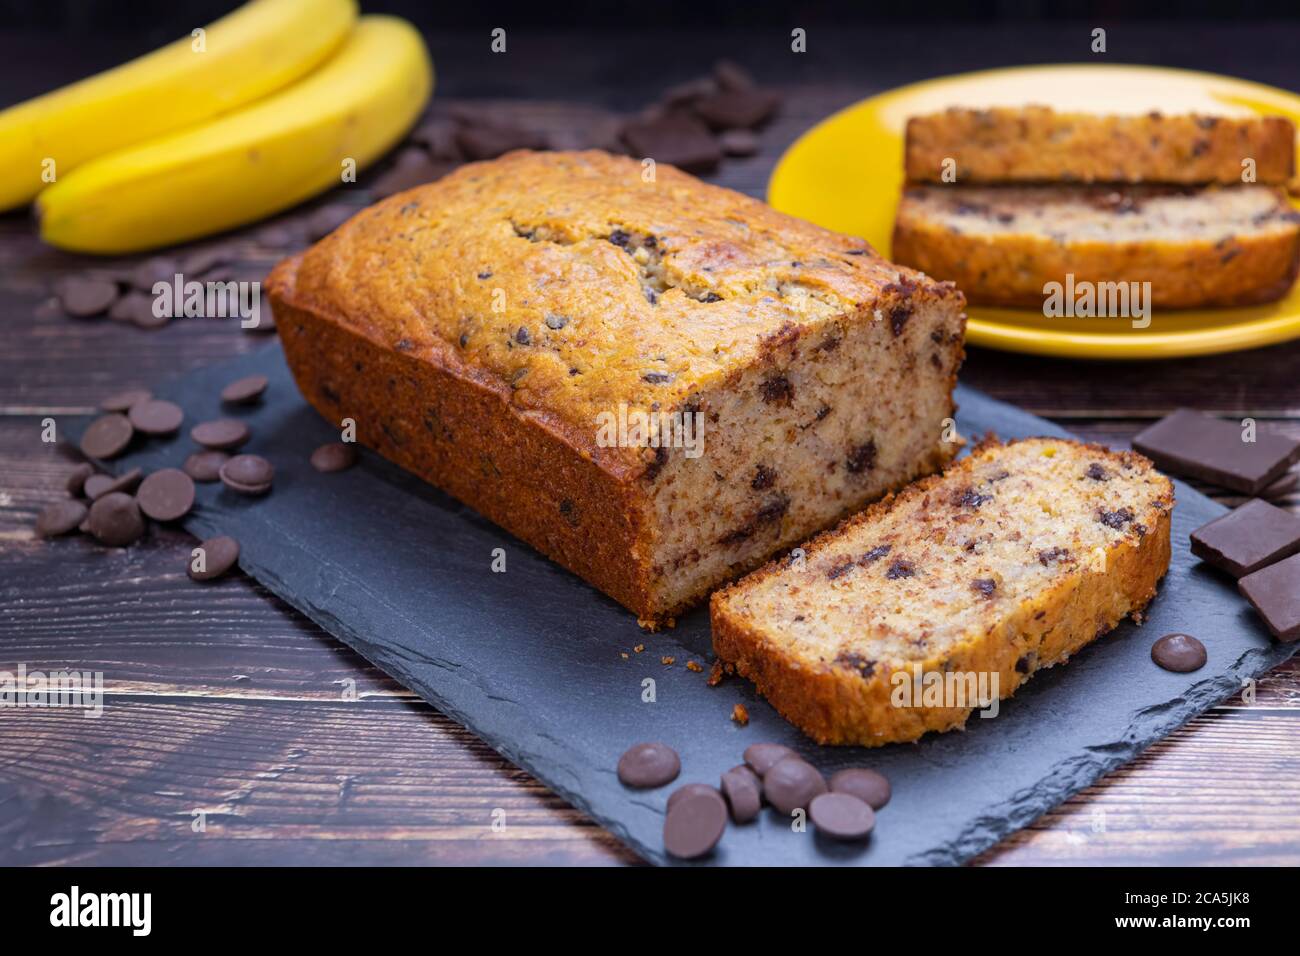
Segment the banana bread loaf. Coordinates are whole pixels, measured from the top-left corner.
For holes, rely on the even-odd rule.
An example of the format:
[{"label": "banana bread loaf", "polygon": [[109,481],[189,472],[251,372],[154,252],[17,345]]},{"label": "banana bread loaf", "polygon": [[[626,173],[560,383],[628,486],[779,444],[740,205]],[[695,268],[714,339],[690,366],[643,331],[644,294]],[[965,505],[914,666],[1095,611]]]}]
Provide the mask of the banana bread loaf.
[{"label": "banana bread loaf", "polygon": [[354,418],[359,441],[454,495],[633,610],[649,626],[666,622],[722,582],[919,476],[941,469],[958,445],[944,439],[963,342],[963,297],[953,286],[887,263],[862,242],[777,213],[762,203],[659,165],[652,178],[637,161],[599,153],[518,153],[474,165],[368,208],[309,250],[276,266],[268,287],[287,359],[304,397],[331,421]]},{"label": "banana bread loaf", "polygon": [[[907,179],[919,182],[944,182],[945,160],[955,160],[955,182],[965,184],[1012,182],[1154,182],[1192,184],[1256,182],[1284,186],[1294,173],[1295,130],[1291,120],[1280,116],[1220,117],[1197,115],[1101,115],[1058,113],[1044,105],[982,109],[957,108],[909,119],[906,129],[905,158]],[[1254,160],[1254,180],[1243,179],[1243,160]]]},{"label": "banana bread loaf", "polygon": [[[1148,604],[1170,562],[1170,518],[1174,500],[1172,484],[1141,455],[1056,439],[1031,439],[1008,444],[984,443],[942,475],[920,481],[795,551],[713,596],[711,607],[714,650],[754,683],[780,713],[819,743],[872,745],[915,740],[925,733],[963,726],[972,709],[1010,695],[1037,670],[1060,662]],[[945,691],[958,690],[930,698],[937,674]],[[916,681],[926,692],[911,693]]]},{"label": "banana bread loaf", "polygon": [[891,254],[896,261],[957,284],[974,304],[1042,307],[1048,282],[1103,283],[1151,282],[1149,306],[1168,308],[1243,305],[1275,300],[1286,294],[1300,269],[1300,217],[1279,189],[1262,186],[1187,187],[1167,186],[939,186],[907,186],[898,210]]}]

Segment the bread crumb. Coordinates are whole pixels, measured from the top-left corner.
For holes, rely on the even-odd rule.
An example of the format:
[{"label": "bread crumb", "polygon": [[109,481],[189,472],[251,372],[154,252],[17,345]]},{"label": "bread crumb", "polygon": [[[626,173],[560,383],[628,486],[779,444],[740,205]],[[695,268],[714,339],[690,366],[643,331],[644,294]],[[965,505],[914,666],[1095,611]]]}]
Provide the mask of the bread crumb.
[{"label": "bread crumb", "polygon": [[697,662],[692,660],[686,664],[687,669],[693,672],[698,673],[703,671],[703,667]]},{"label": "bread crumb", "polygon": [[734,705],[731,717],[733,721],[742,726],[748,725],[749,717],[747,710],[743,705],[738,703]]},{"label": "bread crumb", "polygon": [[619,652],[622,659],[626,660],[630,659],[630,655],[626,652]]},{"label": "bread crumb", "polygon": [[639,644],[634,646],[633,650],[637,653],[642,653],[645,649],[645,644]]},{"label": "bread crumb", "polygon": [[660,658],[663,665],[670,666],[675,663],[675,657],[669,656],[665,656]]},{"label": "bread crumb", "polygon": [[710,674],[706,682],[709,687],[717,687],[723,680],[725,675],[724,666],[721,660],[715,660],[712,666]]}]

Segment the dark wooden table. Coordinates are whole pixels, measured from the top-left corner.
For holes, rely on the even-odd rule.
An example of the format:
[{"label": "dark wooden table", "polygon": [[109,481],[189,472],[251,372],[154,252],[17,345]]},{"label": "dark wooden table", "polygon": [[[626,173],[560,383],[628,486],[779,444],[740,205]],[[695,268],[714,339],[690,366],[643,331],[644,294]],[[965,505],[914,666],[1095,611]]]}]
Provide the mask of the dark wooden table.
[{"label": "dark wooden table", "polygon": [[[102,395],[264,346],[230,322],[181,320],[158,332],[37,314],[53,280],[88,263],[42,247],[23,215],[0,217],[0,665],[103,671],[108,699],[100,720],[66,709],[0,710],[0,863],[162,864],[635,863],[612,836],[250,580],[238,575],[214,586],[198,587],[183,572],[192,541],[183,532],[162,530],[131,550],[105,549],[84,538],[49,543],[33,538],[36,511],[59,495],[73,458],[40,440],[41,420],[91,411]],[[788,103],[754,159],[730,163],[714,180],[759,196],[776,157],[799,133],[829,112],[888,85],[959,68],[1083,57],[1083,27],[1025,30],[1011,54],[1001,29],[962,28],[937,48],[933,32],[897,27],[865,38],[812,32],[827,54],[790,64],[777,37],[699,38],[656,46],[654,37],[607,38],[598,45],[562,36],[514,39],[519,64],[487,73],[481,37],[431,39],[440,72],[439,106],[461,98],[563,137],[606,113],[647,103],[658,86],[689,76],[720,54],[733,55],[784,87]],[[1260,681],[1254,702],[1228,700],[980,858],[986,864],[1103,863],[1107,864],[1300,863],[1300,667],[1292,662]],[[1137,429],[1181,404],[1259,420],[1300,435],[1300,342],[1245,353],[1158,363],[1076,363],[970,349],[962,380],[1101,442],[1122,445]],[[1113,31],[1111,43],[1129,46],[1117,59],[1213,67],[1296,88],[1300,83],[1295,25],[1187,29],[1175,36],[1152,26]],[[85,42],[71,54],[65,41],[0,35],[0,73],[20,80],[7,94],[16,99],[149,46]],[[644,62],[648,51],[672,50],[653,79],[627,77],[621,65]],[[250,270],[270,265],[275,256],[247,239],[239,249]],[[491,829],[493,809],[507,809],[506,831]],[[869,39],[879,62],[854,53]],[[205,811],[206,831],[191,828],[196,809]]]}]

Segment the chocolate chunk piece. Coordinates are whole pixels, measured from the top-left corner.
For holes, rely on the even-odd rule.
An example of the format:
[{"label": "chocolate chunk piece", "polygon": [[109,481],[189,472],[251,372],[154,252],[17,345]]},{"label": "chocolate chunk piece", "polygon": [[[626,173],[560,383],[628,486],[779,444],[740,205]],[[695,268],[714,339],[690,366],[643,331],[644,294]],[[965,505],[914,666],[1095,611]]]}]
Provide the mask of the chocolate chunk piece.
[{"label": "chocolate chunk piece", "polygon": [[45,538],[61,535],[76,530],[87,517],[88,509],[83,502],[72,499],[64,499],[49,504],[39,513],[34,526],[35,533],[40,537]]},{"label": "chocolate chunk piece", "polygon": [[69,494],[75,497],[81,496],[84,492],[84,482],[95,473],[94,467],[87,463],[82,463],[77,465],[73,472],[67,478],[65,486]]},{"label": "chocolate chunk piece", "polygon": [[1275,500],[1289,495],[1300,483],[1300,471],[1293,470],[1285,473],[1278,479],[1266,487],[1261,493],[1263,497]]},{"label": "chocolate chunk piece", "polygon": [[669,797],[665,809],[670,810],[682,799],[693,794],[702,793],[718,796],[719,793],[717,789],[702,783],[690,783],[682,786],[673,791]]},{"label": "chocolate chunk piece", "polygon": [[91,277],[72,276],[59,284],[57,294],[63,310],[70,316],[85,318],[101,315],[118,299],[119,293],[116,283],[108,280]]},{"label": "chocolate chunk piece", "polygon": [[758,89],[735,89],[721,91],[694,102],[694,110],[709,126],[718,129],[752,128],[762,124],[774,114],[780,105],[780,96],[771,91]]},{"label": "chocolate chunk piece", "polygon": [[775,764],[763,776],[764,794],[770,803],[783,814],[788,816],[796,809],[808,809],[813,798],[827,791],[826,782],[819,771],[800,757],[786,757]]},{"label": "chocolate chunk piece", "polygon": [[667,812],[663,829],[664,846],[669,854],[680,859],[693,859],[704,856],[713,850],[725,831],[727,820],[727,808],[722,796],[715,791],[709,792],[695,790],[680,797]]},{"label": "chocolate chunk piece", "polygon": [[220,469],[231,457],[228,453],[215,450],[206,449],[191,454],[186,458],[181,469],[195,481],[202,482],[214,482],[219,480]]},{"label": "chocolate chunk piece", "polygon": [[180,271],[179,264],[176,259],[166,256],[156,256],[148,259],[138,265],[132,272],[130,276],[130,282],[138,290],[151,293],[156,283],[164,282],[170,285],[174,283],[176,274]]},{"label": "chocolate chunk piece", "polygon": [[356,463],[358,456],[354,445],[350,443],[336,442],[320,446],[311,454],[310,461],[313,468],[319,472],[326,473],[338,472],[351,467]]},{"label": "chocolate chunk piece", "polygon": [[130,408],[141,402],[149,400],[152,396],[148,390],[142,389],[129,389],[109,396],[102,400],[99,406],[102,411],[124,413],[129,412]]},{"label": "chocolate chunk piece", "polygon": [[246,423],[233,419],[220,419],[197,424],[191,429],[190,436],[195,443],[214,450],[230,451],[243,446],[251,438],[251,431]]},{"label": "chocolate chunk piece", "polygon": [[268,378],[264,375],[252,375],[232,382],[223,388],[220,394],[221,400],[226,403],[243,405],[255,403],[261,398],[268,384]]},{"label": "chocolate chunk piece", "polygon": [[101,498],[105,495],[116,492],[131,493],[139,484],[143,476],[142,468],[136,467],[118,476],[99,474],[93,475],[86,480],[83,489],[85,496],[93,501]]},{"label": "chocolate chunk piece", "polygon": [[1251,603],[1277,639],[1284,642],[1293,642],[1300,638],[1300,553],[1245,576],[1238,581],[1239,590]]},{"label": "chocolate chunk piece", "polygon": [[126,546],[136,541],[143,535],[145,528],[144,518],[135,499],[124,492],[113,492],[98,499],[90,507],[87,522],[88,531],[102,543],[112,546]]},{"label": "chocolate chunk piece", "polygon": [[879,810],[887,804],[891,797],[891,786],[887,778],[877,771],[867,768],[850,768],[834,773],[830,779],[830,791],[835,792],[843,792],[856,797],[864,802],[874,810]]},{"label": "chocolate chunk piece", "polygon": [[840,792],[821,793],[813,798],[809,807],[809,815],[818,832],[837,840],[861,840],[866,838],[874,828],[875,814],[869,805],[851,794]]},{"label": "chocolate chunk piece", "polygon": [[375,199],[382,199],[421,185],[438,180],[456,167],[457,163],[444,160],[429,159],[417,164],[411,164],[394,167],[376,178],[371,187],[371,192]]},{"label": "chocolate chunk piece", "polygon": [[727,771],[721,775],[721,790],[730,809],[732,819],[737,823],[746,823],[755,819],[761,810],[762,802],[762,790],[759,778],[747,765],[742,764]]},{"label": "chocolate chunk piece", "polygon": [[151,399],[132,406],[128,414],[132,426],[141,433],[153,436],[167,436],[173,434],[179,429],[184,417],[182,409],[178,405],[165,400]]},{"label": "chocolate chunk piece", "polygon": [[240,546],[236,540],[227,536],[218,536],[201,542],[195,550],[201,550],[201,555],[191,555],[186,571],[192,579],[198,581],[208,581],[222,576],[236,564],[240,553]]},{"label": "chocolate chunk piece", "polygon": [[318,241],[326,237],[350,218],[358,210],[354,206],[343,204],[330,204],[315,210],[307,219],[304,225],[308,238],[312,241]]},{"label": "chocolate chunk piece", "polygon": [[193,279],[202,276],[216,268],[230,263],[234,257],[232,250],[220,245],[214,245],[196,250],[186,256],[181,263],[181,272],[187,279]]},{"label": "chocolate chunk piece", "polygon": [[131,441],[134,431],[131,420],[119,413],[111,413],[96,419],[86,430],[82,437],[79,447],[86,456],[95,459],[111,459],[122,453]]},{"label": "chocolate chunk piece", "polygon": [[1179,673],[1193,672],[1201,668],[1207,662],[1207,653],[1203,643],[1196,638],[1189,635],[1176,633],[1166,635],[1155,641],[1151,649],[1151,658],[1157,665],[1166,670]]},{"label": "chocolate chunk piece", "polygon": [[632,746],[620,758],[617,768],[618,777],[625,786],[637,788],[652,788],[662,786],[674,780],[680,772],[680,758],[673,749],[662,743],[649,742]]},{"label": "chocolate chunk piece", "polygon": [[769,770],[782,759],[798,756],[793,750],[783,745],[772,743],[755,743],[746,748],[743,754],[744,762],[762,778]]},{"label": "chocolate chunk piece", "polygon": [[693,173],[706,173],[716,168],[721,158],[721,148],[704,124],[692,116],[677,112],[669,112],[660,118],[633,120],[623,128],[622,137],[634,154],[672,165]]},{"label": "chocolate chunk piece", "polygon": [[166,468],[149,474],[141,483],[136,496],[140,508],[148,517],[161,522],[175,521],[189,512],[193,506],[195,498],[195,488],[193,480],[180,469]]},{"label": "chocolate chunk piece", "polygon": [[247,454],[242,454],[230,458],[219,470],[219,479],[229,488],[240,493],[254,496],[264,494],[271,489],[275,470],[268,461],[260,456]]},{"label": "chocolate chunk piece", "polygon": [[476,124],[456,131],[456,144],[469,159],[476,160],[493,159],[513,150],[520,149],[545,150],[549,144],[545,136],[528,130],[502,125]]},{"label": "chocolate chunk piece", "polygon": [[752,131],[745,129],[733,129],[722,132],[718,138],[720,146],[725,154],[732,157],[747,157],[755,155],[759,151],[760,145],[758,136]]},{"label": "chocolate chunk piece", "polygon": [[748,90],[754,88],[756,84],[753,77],[746,69],[732,61],[723,59],[717,62],[713,67],[712,75],[718,87],[724,90]]},{"label": "chocolate chunk piece", "polygon": [[1257,429],[1254,442],[1242,442],[1243,429],[1238,422],[1222,420],[1189,409],[1180,409],[1137,434],[1132,441],[1133,447],[1148,457],[1161,469],[1254,496],[1279,477],[1300,457],[1300,440],[1290,439],[1262,428]]},{"label": "chocolate chunk piece", "polygon": [[1192,554],[1238,578],[1300,551],[1300,517],[1259,499],[1252,499],[1233,511],[1193,531],[1190,537]]}]

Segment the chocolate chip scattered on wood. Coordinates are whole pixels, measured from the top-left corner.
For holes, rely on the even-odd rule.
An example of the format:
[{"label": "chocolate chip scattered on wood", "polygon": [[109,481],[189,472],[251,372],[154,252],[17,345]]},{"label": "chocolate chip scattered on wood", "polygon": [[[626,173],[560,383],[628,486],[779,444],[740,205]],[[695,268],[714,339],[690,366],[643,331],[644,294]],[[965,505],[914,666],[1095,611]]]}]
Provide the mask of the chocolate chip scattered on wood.
[{"label": "chocolate chip scattered on wood", "polygon": [[[240,553],[240,546],[236,540],[228,536],[218,536],[201,542],[197,547],[202,550],[202,562],[197,562],[197,556],[192,554],[187,564],[187,573],[194,581],[207,582],[220,577],[229,571],[237,563]],[[201,563],[201,571],[195,568],[195,563]]]}]

